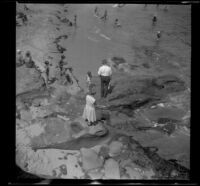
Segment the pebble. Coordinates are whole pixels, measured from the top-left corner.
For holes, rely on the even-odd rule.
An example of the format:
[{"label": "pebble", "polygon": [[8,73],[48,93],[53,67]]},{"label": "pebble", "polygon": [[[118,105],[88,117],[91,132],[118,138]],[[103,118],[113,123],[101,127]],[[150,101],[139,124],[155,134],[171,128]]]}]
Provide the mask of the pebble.
[{"label": "pebble", "polygon": [[83,165],[83,169],[87,171],[91,169],[93,169],[101,167],[103,164],[103,160],[98,157],[97,153],[93,150],[91,149],[81,148],[82,160]]}]

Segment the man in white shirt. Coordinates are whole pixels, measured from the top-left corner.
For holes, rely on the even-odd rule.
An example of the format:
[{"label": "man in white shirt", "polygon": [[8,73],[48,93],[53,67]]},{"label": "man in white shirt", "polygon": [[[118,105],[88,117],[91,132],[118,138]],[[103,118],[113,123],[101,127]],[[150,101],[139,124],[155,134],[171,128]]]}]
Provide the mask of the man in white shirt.
[{"label": "man in white shirt", "polygon": [[104,59],[102,62],[102,66],[100,67],[98,71],[98,75],[100,76],[101,80],[101,97],[106,97],[108,93],[108,88],[111,78],[112,74],[112,70],[110,66],[108,66],[107,60]]}]

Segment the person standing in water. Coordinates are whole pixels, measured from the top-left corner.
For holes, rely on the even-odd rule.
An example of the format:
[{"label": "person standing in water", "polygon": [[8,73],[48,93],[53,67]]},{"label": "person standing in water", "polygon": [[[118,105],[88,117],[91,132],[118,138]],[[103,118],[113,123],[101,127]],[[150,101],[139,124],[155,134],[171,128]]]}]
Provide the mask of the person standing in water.
[{"label": "person standing in water", "polygon": [[98,7],[96,5],[94,12],[96,16],[99,16],[98,9]]},{"label": "person standing in water", "polygon": [[86,96],[86,105],[85,105],[82,117],[88,122],[88,126],[89,126],[93,125],[96,121],[97,120],[96,117],[95,104],[96,106],[96,99],[94,98],[95,92],[91,90],[90,89]]},{"label": "person standing in water", "polygon": [[161,31],[157,31],[157,41],[159,41],[161,37]]},{"label": "person standing in water", "polygon": [[75,13],[74,18],[74,25],[76,28],[77,24],[77,15]]},{"label": "person standing in water", "polygon": [[121,27],[121,24],[120,24],[118,19],[115,19],[114,26],[114,28]]},{"label": "person standing in water", "polygon": [[108,20],[107,19],[107,15],[108,17],[107,12],[107,10],[105,10],[104,15],[100,18],[104,21]]},{"label": "person standing in water", "polygon": [[155,26],[157,22],[157,17],[155,13],[152,20],[152,25]]}]

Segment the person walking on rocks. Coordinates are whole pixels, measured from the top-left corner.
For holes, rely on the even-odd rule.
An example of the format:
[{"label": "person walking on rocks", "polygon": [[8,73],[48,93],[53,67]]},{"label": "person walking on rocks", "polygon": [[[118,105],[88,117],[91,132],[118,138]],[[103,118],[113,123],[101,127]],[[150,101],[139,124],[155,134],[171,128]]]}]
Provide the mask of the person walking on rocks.
[{"label": "person walking on rocks", "polygon": [[112,74],[112,70],[110,66],[108,66],[108,63],[106,59],[105,58],[102,62],[102,66],[100,67],[98,71],[98,75],[100,76],[101,82],[101,95],[102,99],[103,97],[105,98],[107,96],[108,92],[108,88],[111,78]]},{"label": "person walking on rocks", "polygon": [[47,85],[49,80],[49,75],[50,65],[49,61],[45,61],[45,71],[47,79]]},{"label": "person walking on rocks", "polygon": [[34,68],[34,63],[32,59],[32,56],[30,51],[27,51],[25,55],[24,62],[27,68]]},{"label": "person walking on rocks", "polygon": [[41,68],[43,67],[40,67],[41,75],[44,80],[44,84],[46,88],[48,88],[49,74],[49,68],[50,66],[49,61],[45,61],[45,63],[44,61],[45,67]]},{"label": "person walking on rocks", "polygon": [[22,54],[22,51],[18,49],[16,55],[16,66],[22,66],[24,63],[24,58]]},{"label": "person walking on rocks", "polygon": [[94,98],[95,92],[91,90],[90,89],[86,96],[86,104],[84,108],[83,115],[82,117],[86,120],[84,121],[87,121],[89,126],[90,126],[96,122],[96,113],[95,109],[96,99]]},{"label": "person walking on rocks", "polygon": [[67,64],[67,60],[66,62],[65,57],[63,54],[61,57],[61,60],[59,62],[60,76],[62,77],[64,73],[64,69],[63,68],[64,64]]}]

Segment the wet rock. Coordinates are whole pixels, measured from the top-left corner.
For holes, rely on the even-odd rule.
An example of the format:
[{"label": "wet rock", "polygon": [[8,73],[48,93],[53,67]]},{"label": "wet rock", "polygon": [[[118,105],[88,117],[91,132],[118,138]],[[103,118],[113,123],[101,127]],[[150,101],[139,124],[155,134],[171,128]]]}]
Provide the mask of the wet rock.
[{"label": "wet rock", "polygon": [[84,129],[80,124],[79,122],[73,122],[69,125],[71,125],[72,132],[76,133],[76,134],[83,130]]},{"label": "wet rock", "polygon": [[105,134],[109,131],[104,127],[102,126],[104,125],[98,124],[94,126],[90,126],[89,129],[89,134],[100,136],[106,135]]},{"label": "wet rock", "polygon": [[84,174],[78,162],[78,158],[80,154],[76,151],[64,151],[53,149],[49,149],[47,150],[38,150],[37,152],[33,152],[32,154],[27,161],[28,165],[28,171],[35,174],[39,174],[63,178],[74,178],[75,175],[77,178],[81,178]]},{"label": "wet rock", "polygon": [[68,155],[67,158],[66,166],[67,168],[67,175],[66,173],[67,178],[74,178],[75,175],[78,178],[82,178],[80,177],[84,176],[84,172],[83,172],[81,167],[78,162],[78,158],[76,156],[72,155]]},{"label": "wet rock", "polygon": [[105,175],[106,179],[120,179],[120,175],[119,166],[117,162],[118,161],[116,161],[113,159],[109,159],[107,160],[106,161],[104,166],[105,170]]},{"label": "wet rock", "polygon": [[124,118],[111,114],[110,117],[110,125],[114,126],[125,123],[126,119],[125,121]]},{"label": "wet rock", "polygon": [[110,62],[113,62],[113,66],[116,68],[119,64],[122,64],[126,62],[126,60],[122,57],[112,57],[111,59],[112,61]]},{"label": "wet rock", "polygon": [[124,167],[131,164],[131,159],[128,159],[120,161],[120,167]]},{"label": "wet rock", "polygon": [[42,118],[52,113],[50,112],[52,111],[48,111],[46,108],[42,107],[37,107],[31,106],[30,108],[30,112],[32,116],[33,119],[35,119],[39,117]]},{"label": "wet rock", "polygon": [[177,170],[172,170],[171,173],[171,175],[169,176],[173,177],[177,177],[179,175]]},{"label": "wet rock", "polygon": [[109,158],[109,147],[107,146],[103,146],[100,148],[99,155],[100,156],[101,156],[105,159]]},{"label": "wet rock", "polygon": [[26,130],[22,128],[23,129],[18,129],[16,132],[16,144],[17,146],[22,145],[26,145],[26,146],[30,145],[31,141],[28,135],[27,136],[27,131]]},{"label": "wet rock", "polygon": [[132,179],[142,179],[143,178],[141,173],[135,169],[134,169],[130,167],[125,167],[126,171],[126,172],[130,177]]},{"label": "wet rock", "polygon": [[43,133],[45,132],[44,128],[45,127],[40,125],[42,124],[36,124],[32,125],[28,127],[25,128],[27,132],[27,135],[31,137],[31,138],[37,136],[38,136]]},{"label": "wet rock", "polygon": [[40,76],[39,72],[33,68],[27,68],[23,66],[16,69],[16,94],[19,94],[23,92],[29,91],[34,89],[38,89],[42,87],[44,83],[42,78]]},{"label": "wet rock", "polygon": [[99,170],[91,170],[93,171],[89,171],[88,175],[92,178],[90,179],[101,179],[103,177],[104,173]]},{"label": "wet rock", "polygon": [[155,172],[151,169],[149,170],[145,170],[143,173],[143,179],[153,179],[153,176],[155,176]]},{"label": "wet rock", "polygon": [[98,168],[102,166],[103,164],[103,160],[99,158],[97,154],[94,150],[83,148],[81,149],[82,161],[83,165],[83,169],[87,171],[89,170]]},{"label": "wet rock", "polygon": [[[30,124],[28,122],[18,119],[16,119],[16,123],[17,127],[21,128],[24,128],[28,126]],[[17,128],[17,129],[18,129],[19,128]]]},{"label": "wet rock", "polygon": [[21,119],[26,121],[29,122],[33,119],[31,112],[25,110],[21,110],[20,113]]},{"label": "wet rock", "polygon": [[177,77],[173,75],[166,75],[159,77],[152,80],[152,85],[160,89],[164,89],[168,92],[175,92],[182,91],[186,89],[185,84],[184,82]]},{"label": "wet rock", "polygon": [[112,157],[120,154],[121,150],[122,150],[123,144],[121,142],[117,141],[112,141],[110,145],[109,146],[109,155]]},{"label": "wet rock", "polygon": [[101,152],[102,147],[105,147],[101,145],[97,145],[91,148],[91,149],[95,151],[99,156],[101,156],[100,152]]}]

